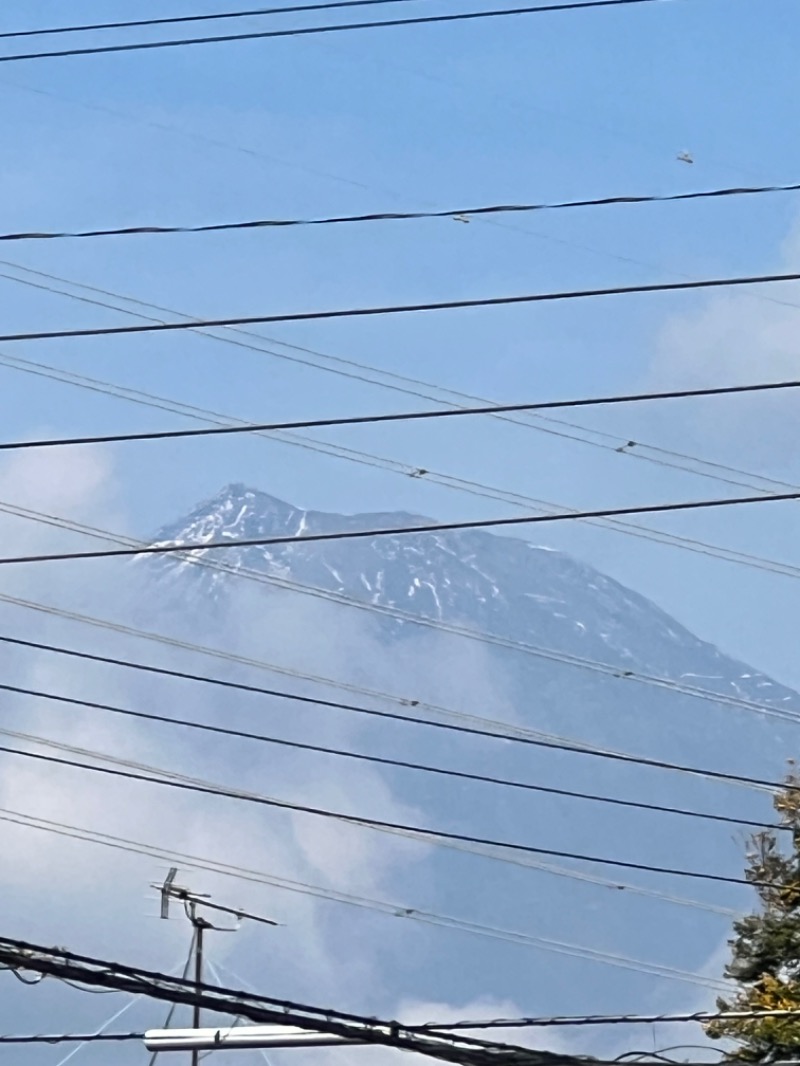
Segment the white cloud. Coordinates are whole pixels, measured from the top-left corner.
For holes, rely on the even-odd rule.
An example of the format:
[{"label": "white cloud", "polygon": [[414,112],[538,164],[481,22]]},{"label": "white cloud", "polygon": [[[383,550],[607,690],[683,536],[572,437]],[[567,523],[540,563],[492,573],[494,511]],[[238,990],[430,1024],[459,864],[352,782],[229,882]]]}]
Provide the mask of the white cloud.
[{"label": "white cloud", "polygon": [[76,518],[90,514],[100,507],[107,511],[112,469],[110,454],[97,447],[82,446],[74,448],[35,449],[19,452],[0,469],[0,498],[12,499],[18,505],[45,510],[49,508],[63,517]]},{"label": "white cloud", "polygon": [[[432,1022],[455,1023],[462,1020],[511,1019],[521,1017],[525,1012],[513,1000],[493,998],[489,995],[460,1004],[439,1000],[400,1000],[391,1016],[406,1025],[421,1025]],[[397,1051],[379,1045],[362,1048],[331,1048],[286,1052],[281,1058],[281,1066],[359,1066],[359,1059],[363,1057],[365,1066],[423,1066],[437,1061],[427,1056]],[[575,1051],[575,1043],[565,1031],[537,1029],[464,1032],[465,1036],[525,1046],[545,1051],[568,1054]]]},{"label": "white cloud", "polygon": [[[78,826],[295,880],[364,891],[379,889],[395,867],[424,856],[423,846],[300,815],[138,783],[6,755],[0,764],[0,807],[67,825]],[[159,860],[76,841],[70,837],[1,822],[0,894],[14,922],[3,931],[42,942],[59,942],[89,953],[170,965],[188,935],[184,922],[158,923],[149,884],[165,875]],[[410,814],[375,770],[328,759],[312,763],[282,749],[220,740],[76,707],[5,695],[1,726],[258,792],[346,810],[366,810],[400,822]],[[219,721],[238,719],[267,733],[288,723],[265,700],[166,682],[47,654],[1,648],[3,676],[25,686],[123,706]],[[104,452],[84,448],[21,454],[0,468],[0,500],[108,528],[119,528],[113,468]],[[328,910],[311,897],[194,871],[184,873],[192,887],[277,919],[285,927],[270,935],[270,958],[296,974],[309,970],[320,989],[334,982],[339,966],[329,950]],[[242,605],[240,629],[218,635],[212,643],[281,661],[313,664],[317,672],[340,676],[348,647],[366,630],[339,624],[328,628],[314,601],[305,602],[295,627],[286,611],[275,613],[264,595]],[[54,566],[2,568],[0,590],[83,611],[129,623],[142,608],[141,578],[119,561],[98,582],[98,570]],[[114,651],[155,663],[186,665],[185,654],[3,606],[5,630],[97,651]],[[0,515],[3,553],[55,550],[82,542],[57,527]],[[189,636],[190,619],[144,598],[155,629],[178,636]],[[235,938],[220,938],[214,949],[223,954],[234,948]],[[369,979],[371,951],[365,946],[361,975]],[[336,730],[347,733],[355,728],[342,714]],[[2,736],[0,743],[13,747],[32,747]],[[250,929],[237,938],[247,943],[254,935]],[[59,755],[51,749],[35,744],[32,749]],[[225,672],[222,662],[209,672]],[[309,646],[308,632],[319,634]]]},{"label": "white cloud", "polygon": [[[650,373],[651,381],[658,387],[695,387],[775,381],[797,377],[800,372],[800,284],[782,283],[766,286],[725,290],[704,300],[698,308],[669,317],[659,334]],[[724,405],[700,403],[685,406],[685,424],[699,437],[715,438],[746,445],[764,443],[764,439],[785,434],[781,418],[789,416],[794,424],[795,397],[792,392],[728,398]],[[796,272],[800,267],[800,222],[794,226],[781,246],[775,268],[775,272]]]}]

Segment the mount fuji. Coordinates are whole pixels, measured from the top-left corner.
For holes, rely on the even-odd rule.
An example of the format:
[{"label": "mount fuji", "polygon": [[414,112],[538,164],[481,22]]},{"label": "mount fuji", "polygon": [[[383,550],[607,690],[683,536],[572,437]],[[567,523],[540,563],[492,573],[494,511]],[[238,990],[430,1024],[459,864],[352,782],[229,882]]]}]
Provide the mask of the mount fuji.
[{"label": "mount fuji", "polygon": [[[336,681],[375,693],[390,691],[412,704],[440,706],[586,745],[697,767],[777,779],[795,749],[800,694],[695,635],[651,601],[568,554],[523,539],[476,530],[398,534],[304,543],[309,534],[414,526],[431,520],[403,512],[345,515],[304,509],[238,483],[157,532],[152,543],[197,545],[222,540],[292,537],[288,543],[143,558],[161,594],[219,640],[263,613],[271,621],[259,652],[272,658],[284,625],[301,602],[308,613],[299,637],[311,659],[324,634],[337,632]],[[750,889],[734,884],[622,871],[599,863],[560,862],[569,875],[532,874],[530,865],[487,864],[476,878],[473,856],[433,855],[426,864],[431,904],[446,906],[468,889],[469,912],[495,925],[532,926],[555,943],[583,943],[628,959],[658,958],[685,975],[698,974],[724,941],[732,913],[752,907]],[[714,821],[502,789],[483,789],[387,769],[384,779],[394,795],[424,812],[426,822],[503,840],[523,840],[555,851],[742,876],[744,830]],[[485,741],[377,721],[360,726],[359,749],[476,770],[607,797],[642,800],[715,816],[769,823],[773,818],[768,792],[728,786],[715,780],[501,741]],[[592,1003],[641,1001],[641,974],[592,966]],[[482,947],[481,958],[496,976],[493,993],[512,995],[529,971],[519,955],[512,964],[499,946]],[[547,960],[548,982],[535,981],[543,1002],[570,994],[579,965],[564,948],[563,957]],[[483,964],[474,972],[462,974],[466,994],[480,994]],[[287,704],[281,712],[286,729],[296,727],[300,712]],[[653,986],[650,1001],[663,1003],[664,982]],[[428,979],[415,967],[414,988]]]}]

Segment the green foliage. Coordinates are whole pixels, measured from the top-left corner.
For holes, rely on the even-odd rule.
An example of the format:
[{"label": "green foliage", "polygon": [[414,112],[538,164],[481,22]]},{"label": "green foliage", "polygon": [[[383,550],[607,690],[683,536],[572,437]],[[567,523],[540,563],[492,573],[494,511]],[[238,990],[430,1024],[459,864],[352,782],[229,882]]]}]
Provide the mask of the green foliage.
[{"label": "green foliage", "polygon": [[[738,984],[738,990],[731,999],[721,998],[716,1002],[720,1012],[783,1010],[800,1010],[800,777],[792,767],[782,788],[774,797],[773,803],[782,825],[789,831],[767,830],[754,834],[750,839],[747,855],[746,878],[753,884],[759,899],[758,910],[734,923],[734,938],[730,940],[731,958],[724,975]],[[800,1016],[796,1018],[728,1019],[706,1023],[706,1034],[715,1039],[731,1039],[736,1047],[726,1054],[726,1060],[766,1063],[800,1058]]]}]

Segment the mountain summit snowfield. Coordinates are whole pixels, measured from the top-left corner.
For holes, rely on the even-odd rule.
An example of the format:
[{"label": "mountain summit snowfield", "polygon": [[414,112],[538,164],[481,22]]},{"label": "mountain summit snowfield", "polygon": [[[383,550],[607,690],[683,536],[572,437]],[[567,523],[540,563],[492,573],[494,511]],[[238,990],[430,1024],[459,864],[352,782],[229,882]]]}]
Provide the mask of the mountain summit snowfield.
[{"label": "mountain summit snowfield", "polygon": [[754,669],[730,659],[640,595],[565,553],[521,539],[479,530],[413,534],[302,544],[304,535],[427,524],[432,519],[403,512],[344,515],[303,509],[242,484],[232,484],[181,520],[159,530],[153,543],[198,544],[213,541],[292,536],[298,543],[226,549],[213,556],[213,568],[197,567],[168,556],[162,564],[171,572],[178,569],[215,595],[231,591],[231,574],[262,574],[291,586],[324,591],[338,598],[382,609],[381,616],[401,622],[421,619],[460,627],[627,670],[643,672],[742,700],[800,711],[798,695]]}]

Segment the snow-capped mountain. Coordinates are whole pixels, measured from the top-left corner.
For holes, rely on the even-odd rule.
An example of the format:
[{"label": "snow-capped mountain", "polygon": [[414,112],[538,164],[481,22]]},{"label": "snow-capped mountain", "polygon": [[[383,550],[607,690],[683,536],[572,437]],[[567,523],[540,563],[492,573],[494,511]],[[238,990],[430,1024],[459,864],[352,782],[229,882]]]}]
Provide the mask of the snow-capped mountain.
[{"label": "snow-capped mountain", "polygon": [[194,566],[167,556],[160,564],[168,573],[189,576],[208,593],[223,596],[231,590],[231,573],[268,576],[279,587],[322,591],[343,602],[356,601],[380,610],[378,616],[398,623],[421,618],[453,627],[464,627],[511,641],[637,672],[644,672],[754,702],[800,710],[798,695],[755,670],[733,660],[700,639],[650,601],[567,554],[522,539],[476,530],[414,534],[302,544],[304,535],[423,525],[432,519],[402,512],[343,515],[301,509],[258,490],[234,483],[181,520],[159,530],[154,543],[200,544],[212,541],[294,536],[298,543],[226,549],[225,553],[208,554],[209,566]]},{"label": "snow-capped mountain", "polygon": [[[516,537],[475,530],[403,534],[303,543],[308,534],[414,526],[431,520],[407,513],[332,514],[303,509],[242,485],[230,485],[189,515],[159,530],[154,543],[191,544],[291,536],[290,543],[193,552],[193,563],[179,553],[141,559],[157,580],[156,610],[171,602],[196,622],[206,642],[235,648],[245,632],[248,654],[280,663],[282,610],[288,620],[300,600],[313,615],[294,636],[314,669],[324,634],[356,615],[360,623],[350,644],[344,623],[326,676],[381,692],[393,692],[589,744],[689,765],[777,779],[795,748],[800,695],[705,642],[647,599],[567,554]],[[658,959],[691,975],[718,948],[728,929],[730,910],[752,905],[747,889],[714,881],[645,877],[601,865],[587,869],[612,880],[604,887],[489,863],[476,878],[474,862],[452,852],[432,854],[426,865],[431,905],[467,910],[496,926],[535,928],[546,938],[603,947],[623,960],[613,973],[599,965],[587,973],[589,1000],[610,1006],[639,997],[638,973],[626,973],[625,957]],[[619,858],[687,870],[741,874],[743,828],[713,821],[499,788],[482,792],[433,777],[386,770],[384,777],[394,796],[414,807],[425,821],[508,840],[524,840],[558,851]],[[485,743],[369,719],[355,722],[355,742],[363,750],[495,773],[543,785],[764,822],[772,821],[768,795],[710,780],[515,744]],[[481,946],[481,968],[463,971],[464,994],[480,994],[482,968],[495,966],[492,990],[509,996],[526,976],[525,959]],[[327,728],[329,720],[281,702],[270,722],[295,736]],[[571,995],[577,963],[547,958],[547,981],[534,984],[544,998]],[[667,891],[669,905],[626,892],[609,892],[615,877]],[[436,972],[392,959],[398,982],[406,964],[417,988]],[[270,752],[262,755],[265,780],[270,779]],[[261,610],[270,624],[254,626]],[[368,630],[369,655],[362,648]]]}]

